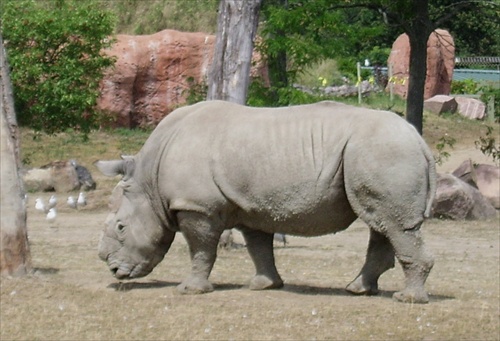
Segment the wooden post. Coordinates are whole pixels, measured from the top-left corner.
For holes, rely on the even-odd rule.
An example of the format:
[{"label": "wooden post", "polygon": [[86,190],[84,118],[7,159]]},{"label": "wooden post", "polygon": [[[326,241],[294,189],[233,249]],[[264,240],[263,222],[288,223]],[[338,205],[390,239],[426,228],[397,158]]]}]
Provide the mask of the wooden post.
[{"label": "wooden post", "polygon": [[361,81],[361,63],[359,62],[357,62],[357,78],[358,96],[358,104],[361,104],[362,102],[362,98]]},{"label": "wooden post", "polygon": [[394,86],[393,71],[392,64],[389,64],[388,67],[389,88],[390,92],[390,104],[392,105],[394,101]]},{"label": "wooden post", "polygon": [[491,95],[488,102],[487,107],[488,121],[490,122],[494,122],[495,120],[495,96],[493,95]]}]

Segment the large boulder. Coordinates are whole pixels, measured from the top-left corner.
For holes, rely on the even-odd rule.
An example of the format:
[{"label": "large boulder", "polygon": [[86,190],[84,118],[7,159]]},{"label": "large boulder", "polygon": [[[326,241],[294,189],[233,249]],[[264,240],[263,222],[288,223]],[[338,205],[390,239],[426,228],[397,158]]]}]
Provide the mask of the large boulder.
[{"label": "large boulder", "polygon": [[[120,127],[155,126],[164,117],[176,108],[184,104],[189,93],[189,89],[206,81],[213,54],[215,36],[203,33],[181,32],[173,30],[164,30],[151,35],[117,35],[117,40],[110,49],[103,51],[108,55],[116,58],[115,66],[108,71],[101,83],[97,109],[109,114],[113,121],[112,126]],[[258,54],[254,53],[254,66],[251,72],[253,77],[265,77],[265,68],[261,62]]]},{"label": "large boulder", "polygon": [[496,210],[486,198],[481,193],[478,189],[468,184],[451,174],[438,174],[436,197],[433,206],[433,213],[434,217],[456,220],[479,220],[488,219],[496,216]]},{"label": "large boulder", "polygon": [[472,186],[477,188],[485,198],[489,200],[492,205],[497,209],[500,209],[500,167],[486,164],[474,164],[470,159],[465,161],[456,169],[452,173],[453,175]]},{"label": "large boulder", "polygon": [[454,97],[449,96],[445,95],[436,95],[424,101],[424,109],[436,114],[441,114],[445,112],[453,113],[457,110],[458,104]]},{"label": "large boulder", "polygon": [[30,169],[25,171],[23,175],[23,180],[27,191],[32,192],[44,191],[69,192],[76,190],[90,190],[96,188],[96,184],[88,170],[84,167],[78,164],[73,160],[68,161],[54,161],[39,168]]},{"label": "large boulder", "polygon": [[480,120],[484,119],[486,112],[486,106],[481,100],[467,97],[457,96],[455,99],[458,105],[458,113],[461,115],[470,119],[476,119]]},{"label": "large boulder", "polygon": [[[453,38],[446,30],[439,29],[430,34],[427,44],[427,69],[424,98],[427,99],[435,95],[442,94],[448,95],[450,92],[451,84],[455,62],[455,50]],[[401,34],[393,44],[391,52],[387,64],[392,65],[393,75],[393,85],[394,93],[406,98],[408,89],[410,50],[409,37],[405,34]]]}]

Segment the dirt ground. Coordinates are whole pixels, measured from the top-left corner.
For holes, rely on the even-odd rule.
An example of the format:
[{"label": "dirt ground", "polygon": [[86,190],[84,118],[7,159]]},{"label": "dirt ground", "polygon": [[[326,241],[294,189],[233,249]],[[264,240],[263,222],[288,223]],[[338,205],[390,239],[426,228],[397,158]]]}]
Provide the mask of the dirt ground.
[{"label": "dirt ground", "polygon": [[[34,274],[25,278],[2,278],[0,309],[1,340],[280,340],[500,340],[500,325],[499,220],[455,222],[430,219],[423,227],[424,238],[435,257],[435,265],[427,282],[431,302],[426,305],[401,304],[391,299],[392,294],[403,287],[404,279],[399,264],[380,278],[381,295],[369,297],[351,296],[343,289],[358,273],[363,263],[368,239],[368,228],[359,219],[347,230],[338,234],[315,238],[290,237],[288,246],[276,244],[275,250],[278,269],[285,282],[284,289],[258,292],[247,289],[247,282],[253,274],[253,265],[244,247],[229,251],[221,250],[210,278],[215,287],[214,293],[195,296],[178,295],[175,289],[190,269],[188,250],[183,237],[179,235],[164,259],[150,275],[143,279],[120,283],[113,278],[106,266],[97,256],[97,245],[107,212],[102,207],[102,198],[109,190],[99,190],[88,194],[89,206],[77,211],[65,207],[63,195],[59,195],[59,212],[56,222],[49,224],[41,213],[34,210],[34,198],[41,196],[47,199],[51,193],[31,193],[29,202],[28,223]],[[482,155],[474,150],[454,151],[452,158],[438,169],[443,172],[452,170],[466,158],[472,156],[476,162],[482,162]],[[242,242],[241,236],[237,234],[236,241]]]}]

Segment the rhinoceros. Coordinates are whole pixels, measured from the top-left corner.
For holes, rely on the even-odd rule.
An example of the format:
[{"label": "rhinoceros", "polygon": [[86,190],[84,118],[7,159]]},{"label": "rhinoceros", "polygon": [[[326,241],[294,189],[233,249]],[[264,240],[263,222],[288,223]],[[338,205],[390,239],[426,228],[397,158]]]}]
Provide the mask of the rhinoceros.
[{"label": "rhinoceros", "polygon": [[96,166],[104,174],[110,176],[123,175],[110,198],[111,209],[99,247],[99,254],[117,279],[130,279],[148,275],[165,256],[177,232],[181,232],[188,244],[192,265],[191,274],[176,288],[182,293],[193,294],[210,292],[214,289],[208,279],[216,258],[219,238],[225,229],[238,228],[241,232],[257,272],[248,285],[253,290],[280,288],[284,283],[276,268],[273,247],[273,233],[310,237],[334,233],[345,229],[359,217],[369,226],[370,236],[365,263],[359,274],[346,288],[350,293],[371,295],[377,294],[380,275],[394,266],[395,256],[402,266],[406,280],[406,287],[392,296],[399,301],[425,303],[429,300],[424,284],[434,262],[431,254],[425,249],[420,230],[425,217],[429,216],[436,188],[436,172],[433,156],[418,132],[402,118],[390,112],[365,109],[327,101],[314,104],[276,108],[253,108],[222,101],[208,101],[177,109],[162,120],[137,154],[117,160],[97,161]]}]

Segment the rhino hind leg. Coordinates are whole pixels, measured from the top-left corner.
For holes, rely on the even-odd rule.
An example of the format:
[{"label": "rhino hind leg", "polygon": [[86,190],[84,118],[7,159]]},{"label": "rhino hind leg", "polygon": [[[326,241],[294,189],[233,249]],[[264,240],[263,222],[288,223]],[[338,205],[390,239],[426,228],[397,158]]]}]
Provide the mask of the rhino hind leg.
[{"label": "rhino hind leg", "polygon": [[213,227],[215,223],[203,215],[198,213],[190,212],[181,212],[177,215],[179,223],[180,229],[184,236],[189,246],[192,268],[190,274],[181,284],[177,286],[177,290],[183,294],[200,294],[214,291],[212,284],[207,280],[215,262],[217,253],[217,247],[221,233],[216,233],[217,229]]},{"label": "rhino hind leg", "polygon": [[394,294],[393,298],[398,301],[412,303],[428,303],[429,299],[428,295],[424,287],[425,282],[433,266],[434,262],[433,258],[425,249],[420,230],[420,223],[410,230],[405,230],[393,229],[389,237],[394,248],[396,256],[403,269],[405,275],[406,285],[403,290]]},{"label": "rhino hind leg", "polygon": [[283,287],[283,282],[276,269],[273,248],[273,234],[271,234],[260,231],[240,227],[240,229],[247,245],[247,249],[251,257],[256,269],[256,274],[251,280],[249,286],[251,290],[259,290],[279,288]]},{"label": "rhino hind leg", "polygon": [[346,287],[346,290],[357,295],[374,295],[378,294],[378,279],[387,270],[394,267],[395,259],[395,255],[394,250],[388,238],[373,229],[370,229],[370,238],[365,263],[357,277]]}]

